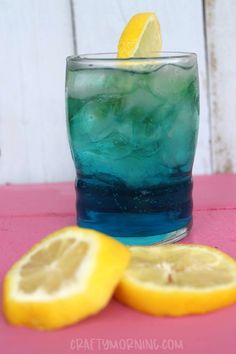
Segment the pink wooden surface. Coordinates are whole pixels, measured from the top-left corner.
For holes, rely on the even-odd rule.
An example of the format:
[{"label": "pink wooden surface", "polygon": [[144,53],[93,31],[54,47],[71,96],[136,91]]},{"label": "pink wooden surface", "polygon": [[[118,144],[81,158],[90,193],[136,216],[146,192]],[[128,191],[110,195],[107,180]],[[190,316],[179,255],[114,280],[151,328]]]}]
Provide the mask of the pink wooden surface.
[{"label": "pink wooden surface", "polygon": [[[136,312],[112,300],[107,308],[98,315],[66,329],[48,333],[34,331],[24,328],[15,328],[6,324],[1,313],[0,320],[0,354],[25,354],[42,353],[46,354],[83,353],[133,353],[166,352],[190,354],[236,354],[236,305],[205,315],[180,318],[157,318]],[[69,183],[22,186],[0,186],[0,232],[1,240],[0,257],[1,261],[0,274],[1,284],[5,273],[12,263],[37,241],[50,232],[61,227],[74,224],[74,193],[73,184]],[[184,242],[205,244],[217,247],[236,258],[236,175],[217,175],[219,176],[196,177],[194,189],[194,225],[190,236],[186,238]]]}]

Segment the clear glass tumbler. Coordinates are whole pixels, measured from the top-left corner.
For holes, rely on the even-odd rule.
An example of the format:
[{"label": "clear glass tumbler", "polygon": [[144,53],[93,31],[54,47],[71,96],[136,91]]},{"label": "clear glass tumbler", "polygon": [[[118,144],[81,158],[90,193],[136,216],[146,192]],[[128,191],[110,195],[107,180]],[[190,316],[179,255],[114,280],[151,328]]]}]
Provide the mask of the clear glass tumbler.
[{"label": "clear glass tumbler", "polygon": [[77,216],[78,225],[98,230],[114,237],[127,244],[146,245],[161,242],[173,242],[186,236],[192,225],[192,169],[198,132],[199,112],[199,97],[197,59],[194,53],[171,53],[163,52],[156,57],[144,58],[116,59],[116,54],[102,54],[67,57],[66,88],[67,122],[69,141],[76,170]]}]

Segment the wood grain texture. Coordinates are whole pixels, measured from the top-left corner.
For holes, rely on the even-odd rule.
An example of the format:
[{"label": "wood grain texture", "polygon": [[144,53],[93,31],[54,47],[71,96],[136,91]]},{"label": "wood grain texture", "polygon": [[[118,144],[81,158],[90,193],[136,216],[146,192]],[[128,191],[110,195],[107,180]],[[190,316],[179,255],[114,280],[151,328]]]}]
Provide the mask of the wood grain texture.
[{"label": "wood grain texture", "polygon": [[[116,301],[112,301],[109,305],[98,314],[67,328],[50,332],[35,331],[25,328],[19,328],[8,325],[0,315],[0,337],[2,354],[71,354],[76,353],[143,354],[155,353],[168,354],[235,354],[236,304],[224,309],[207,314],[196,316],[187,316],[180,318],[167,318],[150,316],[122,305]],[[0,274],[0,282],[14,262],[45,236],[56,229],[71,225],[75,222],[73,184],[59,184],[0,187],[0,200],[6,202],[14,200],[17,192],[17,203],[9,203],[8,213],[0,202],[0,224],[1,240],[0,257],[1,261]],[[194,202],[194,221],[191,233],[183,242],[187,243],[204,244],[218,248],[236,258],[235,238],[236,232],[236,198],[232,199],[232,192],[231,185],[236,185],[236,175],[232,176],[211,176],[195,177],[194,182],[195,187]],[[132,339],[148,343],[145,347],[131,346]],[[183,344],[175,349],[173,345],[174,340]],[[149,346],[154,340],[155,347]],[[221,190],[225,190],[223,199]],[[152,348],[157,348],[156,344],[160,345],[158,350]],[[130,344],[124,348],[124,343]],[[170,340],[170,347],[166,345]],[[56,210],[56,214],[51,213]]]},{"label": "wood grain texture", "polygon": [[0,183],[42,182],[72,180],[74,176],[74,170],[67,141],[65,120],[64,89],[65,57],[76,52],[94,52],[115,51],[120,34],[128,19],[135,13],[145,11],[155,11],[160,19],[162,27],[164,50],[191,51],[198,52],[201,98],[201,119],[198,145],[194,169],[195,173],[211,173],[211,164],[209,144],[209,134],[206,63],[204,47],[203,12],[201,0],[190,1],[186,0],[138,0],[134,1],[118,0],[101,0],[97,2],[93,0],[40,0],[0,0],[0,41],[1,45],[0,68],[0,77],[2,85],[0,87]]},{"label": "wood grain texture", "polygon": [[236,53],[236,23],[235,19],[236,15],[236,4],[235,0],[206,0],[205,4],[207,31],[207,40],[210,90],[211,118],[212,151],[213,161],[213,172],[236,172],[236,132],[235,123],[236,101],[235,97],[236,87],[236,67],[234,62]]},{"label": "wood grain texture", "polygon": [[199,174],[211,172],[210,146],[209,139],[210,141],[207,90],[207,79],[205,53],[204,30],[202,0],[191,1],[187,0],[138,0],[134,1],[120,0],[101,0],[96,2],[92,0],[80,1],[76,0],[72,0],[74,5],[75,19],[75,25],[78,48],[78,53],[86,53],[107,52],[116,51],[119,37],[125,25],[132,15],[138,12],[150,11],[155,12],[159,17],[162,29],[163,41],[163,50],[170,51],[192,51],[198,54],[200,82],[201,115],[200,120],[200,127],[197,151],[194,167],[194,172]]},{"label": "wood grain texture", "polygon": [[0,147],[1,151],[0,164],[0,183],[17,182],[61,181],[73,178],[74,174],[66,134],[64,95],[65,57],[73,53],[73,46],[71,20],[70,3],[66,0],[20,0],[0,0],[0,38],[1,46],[0,69],[1,86],[0,91]]}]

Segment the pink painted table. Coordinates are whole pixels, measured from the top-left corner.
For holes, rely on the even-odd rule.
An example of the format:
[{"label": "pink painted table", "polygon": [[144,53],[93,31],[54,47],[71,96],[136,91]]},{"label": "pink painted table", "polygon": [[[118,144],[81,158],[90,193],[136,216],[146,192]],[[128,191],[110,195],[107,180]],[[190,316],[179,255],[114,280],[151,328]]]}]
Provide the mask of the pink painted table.
[{"label": "pink painted table", "polygon": [[[135,353],[164,352],[194,354],[236,354],[236,305],[205,315],[180,318],[155,318],[135,311],[116,302],[112,301],[107,308],[97,315],[69,328],[49,333],[39,332],[24,328],[14,328],[5,323],[2,313],[0,319],[0,354],[25,354],[42,353],[46,354],[83,353]],[[33,185],[25,186],[0,186],[0,228],[1,246],[0,250],[1,262],[0,272],[1,282],[6,271],[26,250],[45,235],[64,226],[74,224],[75,219],[74,206],[74,191],[72,183]],[[217,175],[219,176],[196,177],[194,188],[194,225],[190,236],[186,238],[184,242],[205,244],[217,247],[236,258],[236,175]]]}]

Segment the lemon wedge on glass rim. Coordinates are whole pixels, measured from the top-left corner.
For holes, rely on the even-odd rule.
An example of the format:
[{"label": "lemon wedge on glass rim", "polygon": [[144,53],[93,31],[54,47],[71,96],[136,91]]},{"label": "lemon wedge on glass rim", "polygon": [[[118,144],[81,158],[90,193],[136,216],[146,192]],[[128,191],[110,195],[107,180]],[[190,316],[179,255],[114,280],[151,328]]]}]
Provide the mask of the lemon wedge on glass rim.
[{"label": "lemon wedge on glass rim", "polygon": [[154,315],[180,316],[182,315],[203,313],[227,306],[236,302],[236,261],[226,254],[209,246],[194,245],[174,244],[170,245],[136,247],[130,247],[131,253],[131,261],[122,278],[116,290],[115,295],[116,299],[125,304],[135,309]]},{"label": "lemon wedge on glass rim", "polygon": [[124,29],[121,35],[118,46],[118,58],[152,57],[157,55],[155,52],[159,52],[162,47],[162,40],[161,33],[160,24],[155,14],[150,12],[136,14],[132,17]]},{"label": "lemon wedge on glass rim", "polygon": [[6,275],[4,282],[3,308],[6,319],[11,323],[41,329],[56,329],[74,323],[88,316],[96,313],[106,306],[129,261],[130,253],[127,247],[113,239],[96,231],[75,227],[67,227],[51,234],[36,245],[17,262],[13,266]]}]

